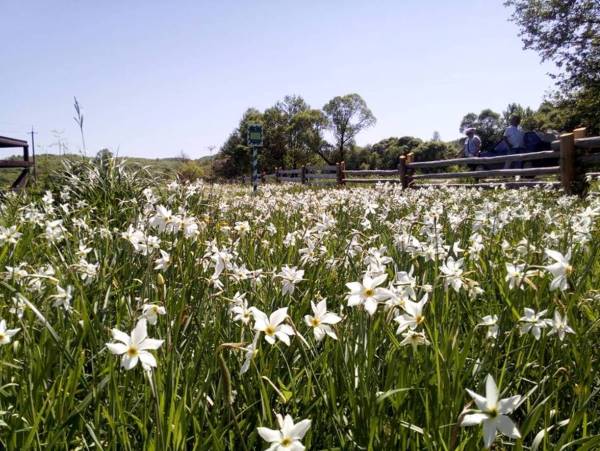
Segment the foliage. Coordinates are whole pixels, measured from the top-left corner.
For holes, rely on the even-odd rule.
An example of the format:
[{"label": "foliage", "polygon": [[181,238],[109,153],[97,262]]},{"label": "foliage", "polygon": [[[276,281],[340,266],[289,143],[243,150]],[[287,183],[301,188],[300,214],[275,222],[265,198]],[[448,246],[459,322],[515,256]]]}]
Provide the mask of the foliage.
[{"label": "foliage", "polygon": [[482,144],[482,149],[488,149],[494,146],[502,138],[503,126],[501,115],[489,109],[484,109],[477,115],[474,113],[469,113],[463,117],[460,126],[460,132],[463,133],[467,129],[472,127],[476,129],[476,134],[481,138]]},{"label": "foliage", "polygon": [[[322,110],[312,109],[301,96],[288,96],[263,112],[253,109],[247,110],[236,129],[221,148],[214,165],[216,175],[230,178],[242,175],[249,175],[251,160],[251,150],[246,144],[246,131],[249,123],[258,122],[263,125],[264,142],[259,152],[259,164],[261,172],[272,173],[278,168],[297,168],[305,165],[322,163],[333,164],[343,159],[345,149],[351,147],[358,132],[374,123],[375,119],[362,98],[356,94],[333,98]],[[329,128],[333,130],[337,141],[336,146],[332,146],[324,139],[323,134]]]},{"label": "foliage", "polygon": [[507,0],[504,5],[514,8],[512,19],[521,29],[521,35],[526,49],[532,49],[538,52],[544,60],[553,61],[563,72],[558,77],[562,87],[569,91],[574,89],[589,88],[600,89],[600,3],[596,0]]},{"label": "foliage", "polygon": [[323,108],[324,113],[326,114],[330,122],[330,128],[334,135],[338,154],[337,161],[344,161],[344,152],[347,146],[354,143],[354,139],[359,132],[374,125],[376,121],[375,117],[360,95],[354,93],[343,96],[338,96],[329,101]]},{"label": "foliage", "polygon": [[[482,427],[460,427],[465,415],[477,409],[466,389],[483,394],[488,373],[497,382],[502,398],[521,395],[510,414],[522,438],[496,440],[497,449],[597,449],[600,431],[598,394],[599,300],[599,197],[580,200],[545,191],[409,190],[386,186],[370,189],[305,189],[301,187],[263,186],[256,196],[241,186],[159,183],[110,159],[103,168],[81,159],[49,193],[5,197],[0,215],[0,314],[12,335],[0,338],[0,446],[4,449],[209,449],[214,450],[267,448],[257,428],[275,428],[276,413],[312,422],[301,442],[309,449],[481,449]],[[121,369],[121,358],[107,348],[119,330],[129,333],[142,317],[147,319],[148,335],[154,339],[156,367]],[[268,314],[283,308],[289,346],[278,336],[272,345],[256,330],[258,314],[252,307]],[[366,274],[383,280],[373,291],[380,297],[371,315],[364,304],[352,305],[349,292],[366,280]],[[314,304],[325,298],[327,310],[342,319],[317,340]],[[524,309],[533,309],[544,319],[534,324],[524,322]],[[558,270],[550,249],[569,256]],[[551,319],[556,313],[567,319],[571,334]],[[417,316],[408,315],[423,298],[427,301]],[[413,347],[406,340],[413,332],[423,341]],[[541,330],[537,338],[529,330],[534,326]]]},{"label": "foliage", "polygon": [[549,122],[556,130],[571,130],[578,126],[585,126],[593,133],[600,133],[600,3],[596,0],[508,0],[504,4],[513,8],[512,20],[520,27],[525,48],[537,51],[544,61],[553,61],[558,67],[561,73],[553,75],[557,78],[559,90],[551,101],[554,108],[558,110],[559,120]]},{"label": "foliage", "polygon": [[414,151],[415,161],[426,161],[439,160],[460,157],[462,156],[461,152],[450,144],[439,141],[431,141],[420,144]]},{"label": "foliage", "polygon": [[192,182],[207,176],[208,174],[205,167],[202,166],[195,161],[189,160],[184,162],[178,167],[177,172],[178,178],[184,181]]}]

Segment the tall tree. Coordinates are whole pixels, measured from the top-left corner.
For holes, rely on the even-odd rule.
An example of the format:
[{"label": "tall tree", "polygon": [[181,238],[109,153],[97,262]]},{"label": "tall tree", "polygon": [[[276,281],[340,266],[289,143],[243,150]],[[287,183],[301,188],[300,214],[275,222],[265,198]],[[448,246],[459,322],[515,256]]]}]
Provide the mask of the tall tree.
[{"label": "tall tree", "polygon": [[537,129],[538,125],[534,118],[534,111],[529,107],[524,107],[517,103],[510,103],[507,107],[505,111],[502,112],[502,124],[504,128],[510,125],[510,118],[514,115],[518,115],[521,119],[521,125],[523,129],[530,131]]},{"label": "tall tree", "polygon": [[237,129],[231,134],[220,150],[214,164],[215,174],[227,177],[231,177],[250,173],[251,150],[247,143],[248,124],[257,122],[262,123],[263,119],[262,113],[254,108],[249,108],[244,114]]},{"label": "tall tree", "polygon": [[553,62],[565,72],[557,77],[564,88],[570,89],[589,88],[594,86],[598,89],[600,82],[600,1],[596,0],[506,0],[505,5],[514,9],[511,19],[521,28],[520,35],[523,41],[525,49],[532,49],[538,52],[544,61],[548,60]]},{"label": "tall tree", "polygon": [[460,126],[460,132],[463,133],[468,128],[472,127],[476,129],[476,134],[482,139],[482,149],[486,150],[493,146],[501,139],[503,126],[500,114],[497,113],[490,109],[484,109],[477,115],[474,113],[469,113],[463,117]]},{"label": "tall tree", "polygon": [[338,153],[338,161],[344,161],[344,151],[347,146],[353,143],[357,134],[364,129],[374,125],[377,120],[360,95],[354,93],[343,96],[338,96],[329,101],[322,109],[327,116],[330,123],[330,128],[334,135],[336,142],[336,146]]},{"label": "tall tree", "polygon": [[296,160],[302,160],[302,164],[306,164],[311,160],[313,155],[317,155],[329,164],[335,164],[331,157],[330,147],[323,137],[323,133],[328,125],[328,119],[322,111],[315,109],[308,109],[299,112],[292,117],[290,124],[295,144],[291,152]]},{"label": "tall tree", "polygon": [[559,122],[568,129],[572,129],[573,125],[586,125],[593,132],[600,133],[600,0],[506,0],[505,5],[513,8],[512,20],[520,27],[524,48],[535,50],[540,54],[543,61],[553,61],[562,72],[554,75],[561,91],[549,100],[564,119]]}]

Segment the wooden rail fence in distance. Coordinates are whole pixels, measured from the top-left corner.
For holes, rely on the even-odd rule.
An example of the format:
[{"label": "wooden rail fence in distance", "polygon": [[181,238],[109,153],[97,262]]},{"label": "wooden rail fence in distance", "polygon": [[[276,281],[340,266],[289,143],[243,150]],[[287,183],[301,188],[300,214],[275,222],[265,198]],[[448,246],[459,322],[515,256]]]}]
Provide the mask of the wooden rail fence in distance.
[{"label": "wooden rail fence in distance", "polygon": [[[501,186],[512,188],[540,186],[561,187],[566,193],[583,195],[587,189],[586,175],[591,168],[600,166],[600,137],[585,137],[585,127],[561,135],[559,140],[553,142],[550,150],[490,157],[459,158],[443,160],[415,162],[413,154],[400,156],[398,169],[354,170],[346,170],[344,162],[319,168],[310,166],[305,166],[299,169],[278,169],[275,174],[263,175],[263,180],[274,179],[279,182],[294,182],[306,184],[316,181],[334,181],[339,185],[350,183],[366,184],[373,183],[399,183],[404,188],[416,188],[434,186],[490,188]],[[435,169],[459,165],[468,165],[483,166],[493,164],[509,164],[541,161],[546,160],[555,163],[539,167],[512,168],[476,170],[453,172],[416,173],[423,170]],[[451,179],[477,179],[479,183],[458,183],[422,185],[415,182],[426,180],[449,180]],[[531,179],[542,176],[546,179],[509,181],[507,177],[524,177]],[[499,181],[480,181],[499,177]],[[548,177],[555,177],[555,180],[548,180]]]}]

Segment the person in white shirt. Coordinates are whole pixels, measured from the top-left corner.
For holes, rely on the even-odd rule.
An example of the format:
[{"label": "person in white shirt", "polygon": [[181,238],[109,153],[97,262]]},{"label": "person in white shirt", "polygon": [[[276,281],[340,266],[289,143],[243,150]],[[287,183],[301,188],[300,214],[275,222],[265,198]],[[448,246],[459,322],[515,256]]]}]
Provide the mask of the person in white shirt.
[{"label": "person in white shirt", "polygon": [[521,119],[518,115],[513,115],[510,119],[510,126],[506,128],[503,135],[504,139],[508,145],[512,150],[523,149],[525,148],[524,139],[524,133],[520,126]]},{"label": "person in white shirt", "polygon": [[480,137],[475,134],[475,128],[466,128],[465,133],[467,137],[464,142],[464,156],[468,158],[469,157],[478,157],[480,153],[481,149],[481,141]]}]

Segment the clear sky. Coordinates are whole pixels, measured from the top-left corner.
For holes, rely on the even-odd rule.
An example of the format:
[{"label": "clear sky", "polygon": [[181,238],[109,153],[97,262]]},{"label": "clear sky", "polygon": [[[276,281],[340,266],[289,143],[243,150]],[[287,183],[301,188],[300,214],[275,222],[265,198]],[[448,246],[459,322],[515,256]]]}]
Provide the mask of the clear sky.
[{"label": "clear sky", "polygon": [[37,150],[56,152],[56,129],[74,152],[82,145],[74,118],[73,96],[77,96],[85,115],[84,130],[89,155],[106,146],[121,155],[156,157],[176,156],[182,150],[193,158],[209,154],[208,147],[222,145],[247,107],[267,108],[287,94],[300,94],[312,107],[319,108],[335,96],[356,92],[362,96],[377,118],[377,125],[358,136],[358,144],[371,143],[390,136],[414,135],[429,140],[436,129],[444,140],[455,139],[462,115],[489,107],[500,112],[512,101],[536,108],[553,81],[546,75],[553,67],[541,64],[537,53],[523,51],[517,27],[508,21],[510,11],[498,0],[305,0],[301,1],[165,0],[70,0],[0,0],[0,135],[25,138],[32,125],[37,129]]}]

